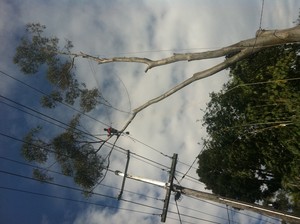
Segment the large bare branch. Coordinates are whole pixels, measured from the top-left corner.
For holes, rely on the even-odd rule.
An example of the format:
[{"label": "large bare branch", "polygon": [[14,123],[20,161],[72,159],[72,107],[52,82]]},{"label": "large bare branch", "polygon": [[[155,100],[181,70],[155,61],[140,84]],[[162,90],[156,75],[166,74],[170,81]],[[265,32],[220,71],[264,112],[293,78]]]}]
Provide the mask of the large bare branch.
[{"label": "large bare branch", "polygon": [[222,57],[228,55],[234,55],[228,58],[223,62],[216,65],[206,70],[193,74],[191,77],[180,83],[163,94],[150,100],[134,110],[131,117],[123,127],[121,131],[125,130],[133,120],[137,114],[149,106],[166,98],[192,83],[196,81],[215,74],[229,67],[235,63],[265,48],[285,44],[300,42],[300,25],[288,29],[278,30],[258,30],[255,37],[250,39],[244,40],[232,45],[216,50],[197,53],[193,53],[173,54],[173,56],[157,60],[152,60],[147,58],[133,57],[124,57],[102,58],[92,56],[81,52],[78,54],[74,53],[70,54],[74,57],[79,57],[88,58],[95,61],[100,64],[118,62],[142,63],[147,65],[146,72],[150,69],[159,66],[161,66],[180,61],[188,61],[208,59]]},{"label": "large bare branch", "polygon": [[186,53],[176,54],[176,53],[169,57],[157,60],[152,60],[147,58],[133,57],[123,57],[103,58],[97,57],[81,52],[79,54],[73,53],[72,56],[79,57],[88,58],[93,60],[100,64],[118,62],[125,62],[142,63],[147,65],[145,72],[152,68],[165,65],[176,62],[183,61],[189,61],[216,58],[239,52],[246,48],[265,48],[278,45],[289,43],[300,42],[300,26],[296,26],[288,29],[278,30],[257,30],[256,37],[238,42],[238,43],[216,50],[196,53]]},{"label": "large bare branch", "polygon": [[125,130],[133,120],[137,114],[143,110],[151,105],[163,100],[180,90],[192,83],[198,80],[212,75],[227,68],[237,62],[260,50],[262,48],[257,48],[253,49],[249,48],[246,48],[239,53],[219,64],[206,70],[193,74],[191,77],[180,83],[163,94],[157,97],[152,99],[135,109],[133,111],[132,115],[123,128],[122,131],[126,131]]}]

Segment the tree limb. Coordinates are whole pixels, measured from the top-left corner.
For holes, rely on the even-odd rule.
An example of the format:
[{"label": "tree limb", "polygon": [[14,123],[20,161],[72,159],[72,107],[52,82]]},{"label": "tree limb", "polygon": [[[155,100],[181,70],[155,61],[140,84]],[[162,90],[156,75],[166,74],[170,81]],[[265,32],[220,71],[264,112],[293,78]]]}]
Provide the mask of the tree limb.
[{"label": "tree limb", "polygon": [[81,52],[79,54],[71,53],[72,56],[79,57],[88,58],[95,61],[100,64],[118,62],[142,63],[147,65],[145,72],[152,68],[169,64],[181,61],[190,61],[208,59],[216,58],[239,52],[247,48],[265,48],[288,43],[300,42],[300,25],[288,29],[278,30],[258,30],[256,33],[256,37],[238,42],[238,43],[216,50],[196,53],[184,53],[180,54],[174,53],[173,56],[157,60],[152,60],[147,58],[133,57],[123,57],[103,58],[97,57]]},{"label": "tree limb", "polygon": [[129,125],[138,113],[149,106],[166,98],[192,83],[196,81],[210,76],[229,67],[235,63],[265,48],[291,43],[300,42],[300,25],[288,29],[278,30],[257,30],[255,38],[244,40],[232,45],[216,50],[197,53],[193,53],[173,54],[173,56],[157,60],[152,60],[147,58],[133,57],[124,57],[102,58],[93,56],[80,52],[79,54],[71,53],[72,56],[86,58],[93,60],[100,64],[118,62],[142,63],[147,65],[145,72],[152,68],[169,64],[181,61],[188,61],[208,59],[221,57],[233,54],[233,56],[228,58],[223,62],[218,64],[215,66],[203,71],[195,73],[189,78],[185,80],[161,95],[150,100],[134,110],[131,117],[124,126],[121,131],[124,131]]}]

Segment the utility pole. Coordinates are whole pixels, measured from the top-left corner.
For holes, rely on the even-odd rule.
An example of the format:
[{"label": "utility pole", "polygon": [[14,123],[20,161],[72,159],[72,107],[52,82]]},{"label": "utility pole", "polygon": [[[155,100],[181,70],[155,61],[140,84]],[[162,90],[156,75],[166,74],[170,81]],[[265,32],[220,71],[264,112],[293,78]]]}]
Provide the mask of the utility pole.
[{"label": "utility pole", "polygon": [[161,216],[161,222],[165,222],[166,220],[168,209],[169,203],[171,192],[173,189],[173,181],[175,173],[177,160],[178,154],[175,154],[174,152],[172,159],[172,163],[169,178],[169,180],[167,184],[167,189],[165,199],[164,201],[163,212]]},{"label": "utility pole", "polygon": [[[126,165],[125,173],[123,173],[120,171],[115,171],[115,174],[123,177],[123,181],[127,178],[147,183],[161,187],[162,187],[166,189],[166,194],[164,202],[163,211],[161,217],[161,222],[165,222],[166,220],[168,209],[171,192],[173,191],[173,181],[175,173],[178,154],[173,153],[172,162],[169,178],[169,181],[166,183],[154,180],[136,176],[131,175],[126,173],[127,171],[127,167]],[[122,187],[124,186],[123,184]]]},{"label": "utility pole", "polygon": [[161,218],[161,222],[165,222],[166,218],[171,191],[192,197],[215,202],[231,206],[232,207],[243,210],[249,210],[260,214],[274,217],[279,218],[288,222],[296,223],[300,223],[300,217],[295,216],[289,213],[278,211],[274,209],[268,208],[258,205],[244,202],[232,199],[201,191],[184,187],[179,185],[173,184],[173,182],[175,171],[177,159],[177,154],[173,154],[172,161],[171,169],[169,177],[169,182],[165,183],[163,182],[135,176],[129,174],[125,174],[119,171],[115,171],[115,174],[121,176],[131,179],[151,184],[164,188],[167,190],[165,199],[164,203],[163,212]]}]

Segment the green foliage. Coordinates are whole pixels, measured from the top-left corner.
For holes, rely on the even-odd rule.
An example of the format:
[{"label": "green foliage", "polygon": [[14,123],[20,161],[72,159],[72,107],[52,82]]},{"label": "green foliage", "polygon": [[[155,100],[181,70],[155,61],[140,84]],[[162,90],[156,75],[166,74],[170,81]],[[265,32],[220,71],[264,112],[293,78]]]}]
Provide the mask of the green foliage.
[{"label": "green foliage", "polygon": [[41,106],[49,108],[53,108],[57,106],[57,102],[64,102],[73,105],[78,99],[83,112],[89,112],[94,109],[99,102],[100,95],[99,90],[94,89],[90,90],[86,88],[84,84],[80,85],[77,79],[75,77],[74,68],[75,56],[72,55],[71,50],[73,46],[71,41],[66,40],[63,47],[59,47],[59,39],[56,37],[47,37],[44,35],[46,27],[38,23],[27,24],[25,34],[16,50],[16,53],[14,57],[14,63],[18,65],[23,73],[27,75],[31,75],[35,74],[42,75],[45,70],[46,75],[45,77],[52,88],[52,92],[41,98]]},{"label": "green foliage", "polygon": [[209,137],[205,142],[206,148],[199,157],[199,167],[197,171],[201,181],[205,183],[214,193],[229,197],[241,199],[245,201],[252,202],[270,197],[281,188],[296,199],[300,193],[300,141],[300,79],[300,45],[287,45],[266,49],[236,64],[230,68],[230,80],[219,93],[212,93],[210,102],[208,103],[204,119]]},{"label": "green foliage", "polygon": [[91,110],[98,104],[98,100],[100,96],[100,94],[99,90],[95,88],[96,89],[88,90],[86,89],[82,91],[81,95],[80,106],[83,110],[85,112],[87,112]]},{"label": "green foliage", "polygon": [[[30,131],[25,137],[22,149],[22,153],[25,159],[31,162],[42,163],[46,163],[48,159],[54,157],[61,168],[61,171],[64,175],[73,177],[76,184],[82,187],[86,191],[91,190],[98,182],[102,178],[103,162],[101,156],[96,154],[93,145],[84,140],[84,136],[77,128],[79,124],[79,120],[80,116],[76,116],[69,122],[69,128],[64,132],[58,135],[51,140],[47,141],[43,141],[38,138],[40,134],[41,128],[37,128]],[[38,169],[33,169],[33,176],[42,182],[54,180],[47,171]]]},{"label": "green foliage", "polygon": [[24,137],[24,143],[22,149],[22,154],[25,159],[31,162],[34,161],[38,162],[39,163],[43,163],[47,161],[48,151],[46,147],[47,147],[47,144],[43,141],[36,137],[36,135],[40,132],[41,128],[42,127],[38,127],[33,129]]},{"label": "green foliage", "polygon": [[50,176],[46,173],[48,172],[44,172],[41,170],[36,168],[34,169],[33,170],[33,177],[42,182],[51,182],[53,179],[54,178]]},{"label": "green foliage", "polygon": [[[92,111],[100,102],[100,93],[98,89],[88,89],[84,83],[80,83],[76,78],[74,65],[76,56],[70,52],[73,46],[71,41],[66,40],[62,48],[58,37],[48,37],[46,34],[46,27],[38,23],[27,24],[25,35],[21,38],[19,46],[16,49],[16,53],[14,57],[14,63],[18,65],[21,71],[26,75],[42,75],[45,80],[45,84],[52,89],[49,94],[42,96],[40,102],[42,107],[53,109],[60,103],[66,103],[72,105],[79,105],[82,112],[85,113]],[[22,155],[28,161],[37,163],[44,166],[54,159],[61,169],[61,171],[64,175],[73,177],[75,182],[83,188],[85,192],[89,192],[97,183],[102,178],[103,162],[102,157],[96,154],[92,144],[88,143],[82,133],[77,129],[81,117],[77,115],[69,122],[69,126],[64,132],[57,135],[53,138],[48,137],[43,137],[42,128],[38,127],[31,130],[24,138],[24,143],[22,147]],[[52,180],[53,178],[46,169],[33,169],[33,176],[37,179],[43,182]]]}]

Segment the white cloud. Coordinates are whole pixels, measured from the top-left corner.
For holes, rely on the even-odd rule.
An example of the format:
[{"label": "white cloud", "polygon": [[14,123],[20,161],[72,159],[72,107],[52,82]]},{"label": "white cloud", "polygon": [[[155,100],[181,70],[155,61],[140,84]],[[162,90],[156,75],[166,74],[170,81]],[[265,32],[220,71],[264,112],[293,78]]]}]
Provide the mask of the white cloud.
[{"label": "white cloud", "polygon": [[[49,32],[59,36],[63,40],[64,36],[73,41],[76,50],[98,55],[111,56],[135,55],[144,57],[157,58],[171,55],[172,51],[164,51],[175,49],[178,53],[181,49],[204,50],[201,48],[215,48],[234,43],[242,38],[252,38],[259,26],[261,1],[236,0],[224,1],[158,1],[137,1],[133,2],[119,1],[112,2],[104,1],[45,1],[27,0],[14,5],[9,1],[0,2],[0,17],[1,41],[10,47],[0,52],[2,56],[7,49],[10,53],[0,66],[11,71],[17,71],[11,66],[12,48],[16,42],[11,43],[11,38],[17,39],[19,29],[28,22],[38,22],[47,25]],[[178,152],[180,161],[191,164],[201,149],[198,143],[206,132],[196,120],[201,118],[200,108],[204,110],[209,92],[220,89],[227,78],[226,71],[191,85],[162,102],[155,104],[139,113],[128,129],[135,138],[170,156]],[[93,63],[91,68],[89,63],[78,60],[78,71],[80,78],[92,86],[100,86],[104,90],[104,94],[114,105],[125,110],[130,110],[126,91],[115,74],[123,81],[129,93],[132,110],[146,101],[163,93],[176,84],[196,72],[215,64],[218,60],[207,60],[203,62],[182,62],[152,69],[146,75],[144,72],[145,66],[128,64],[97,65]],[[90,207],[78,215],[74,223],[125,223],[152,223],[160,219],[145,218],[150,216],[119,210],[112,215],[108,209]],[[292,21],[298,17],[299,1],[278,1],[265,1],[262,28],[281,28],[293,25]],[[119,140],[118,145],[170,167],[171,160],[138,142],[125,137]],[[131,174],[166,181],[167,173],[132,158],[128,169]],[[220,214],[223,218],[228,216],[223,210],[215,206],[185,198],[180,203],[190,208],[195,208],[213,215]],[[160,198],[164,198],[164,191],[154,187],[128,180],[125,189],[147,195],[156,195]],[[126,122],[128,115],[110,110],[97,115],[98,119],[119,128]],[[117,152],[113,152],[111,168],[123,170],[126,162],[126,156]],[[137,195],[125,195],[129,200],[141,202],[161,209],[163,204],[150,200],[138,200]],[[122,178],[109,174],[104,184],[120,186]],[[181,207],[181,213],[221,221],[210,216],[193,212]],[[94,133],[102,132],[103,126],[90,121],[86,126],[93,128]],[[204,190],[203,186],[184,179],[182,183],[189,187]],[[6,93],[10,92],[8,87],[15,86],[14,81],[1,86],[2,92]],[[142,207],[138,205],[121,203],[121,207],[138,210]],[[185,172],[189,167],[178,163],[178,170]],[[248,218],[241,215],[236,217],[242,222],[250,222]],[[194,169],[188,174],[197,178]],[[176,213],[169,216],[177,219]],[[173,219],[166,223],[176,223]],[[198,220],[184,218],[194,222]],[[177,211],[173,204],[172,211]]]}]

